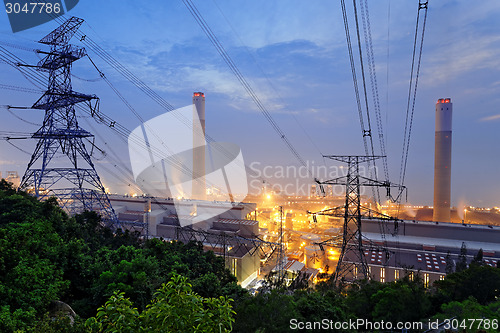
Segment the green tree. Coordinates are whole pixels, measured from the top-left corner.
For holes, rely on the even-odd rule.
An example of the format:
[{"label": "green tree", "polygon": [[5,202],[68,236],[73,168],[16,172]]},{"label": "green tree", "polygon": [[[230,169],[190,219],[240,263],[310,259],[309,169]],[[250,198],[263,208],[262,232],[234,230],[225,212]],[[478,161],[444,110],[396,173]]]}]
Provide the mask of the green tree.
[{"label": "green tree", "polygon": [[208,332],[231,332],[234,312],[230,303],[231,299],[225,297],[213,298],[204,298],[193,292],[191,284],[187,283],[187,278],[175,275],[167,284],[163,284],[156,294],[152,302],[141,312],[133,307],[133,303],[120,292],[116,291],[103,307],[99,308],[96,317],[89,318],[86,322],[86,327],[92,332]]},{"label": "green tree", "polygon": [[480,305],[474,297],[470,297],[462,302],[456,301],[441,305],[441,312],[435,315],[432,319],[437,319],[441,322],[447,319],[454,318],[461,322],[462,320],[466,320],[469,326],[471,322],[468,319],[486,319],[490,324],[488,325],[484,320],[481,329],[478,329],[478,325],[477,320],[475,325],[469,330],[466,332],[498,332],[498,326],[491,325],[492,320],[496,320],[497,323],[500,322],[500,300],[487,305]]},{"label": "green tree", "polygon": [[372,316],[375,321],[390,321],[394,323],[399,322],[403,322],[418,321],[428,316],[431,310],[431,302],[428,294],[421,279],[417,277],[411,280],[406,277],[398,281],[387,283],[371,297],[371,302],[373,306]]},{"label": "green tree", "polygon": [[448,275],[445,279],[434,283],[436,290],[435,295],[436,303],[440,304],[455,301],[463,301],[472,296],[481,304],[486,304],[495,300],[500,296],[500,269],[495,268],[488,266],[479,266],[472,263],[468,269]]},{"label": "green tree", "polygon": [[465,242],[463,242],[461,248],[460,253],[457,264],[456,265],[456,272],[460,272],[465,270],[466,268],[467,270],[467,248]]},{"label": "green tree", "polygon": [[31,323],[36,322],[36,311],[34,308],[24,309],[19,308],[14,310],[9,305],[5,305],[0,307],[0,332],[14,332],[17,330],[23,330],[29,327]]},{"label": "green tree", "polygon": [[321,293],[316,291],[298,291],[294,293],[295,304],[298,312],[304,321],[320,321],[326,318],[335,322],[339,322],[348,321],[349,317],[348,313],[349,313],[345,303],[345,298],[343,297],[333,290],[331,290],[325,293]]},{"label": "green tree", "polygon": [[473,262],[472,260],[471,264],[478,265],[482,265],[484,264],[483,259],[483,252],[482,248],[480,248],[477,253],[474,257]]},{"label": "green tree", "polygon": [[[86,212],[69,218],[53,198],[40,202],[24,192],[18,192],[5,182],[0,180],[0,331],[10,332],[20,330],[40,332],[61,331],[80,331],[77,324],[67,326],[67,317],[58,318],[56,314],[51,313],[50,305],[56,301],[66,302],[81,317],[88,318],[119,288],[142,312],[153,298],[155,290],[177,273],[187,276],[193,283],[193,291],[206,298],[217,298],[222,295],[240,297],[246,293],[237,283],[236,278],[225,268],[223,259],[203,250],[202,244],[197,243],[185,244],[154,239],[144,242],[133,233],[117,231],[113,232],[102,224],[99,216],[94,212]],[[75,323],[81,320],[76,316]],[[61,329],[66,325],[66,330]]]},{"label": "green tree", "polygon": [[172,276],[174,272],[187,277],[192,283],[194,292],[204,297],[228,296],[234,299],[238,299],[247,292],[237,284],[237,279],[225,267],[224,258],[217,256],[211,251],[204,251],[203,244],[192,242],[185,244],[181,242],[166,242],[159,239],[149,239],[144,246],[144,250],[147,255],[155,257],[159,263],[159,274],[168,278]]},{"label": "green tree", "polygon": [[[92,291],[97,300],[109,297],[115,290],[120,290],[126,293],[141,310],[146,307],[153,295],[155,290],[165,281],[159,276],[158,261],[153,257],[146,256],[142,250],[131,247],[123,246],[116,250],[109,250],[105,257],[104,263],[109,264],[105,267],[100,267],[97,271],[102,271],[92,287]],[[116,258],[108,259],[114,256],[118,253],[120,253]],[[131,252],[128,254],[123,254],[127,251]]]},{"label": "green tree", "polygon": [[235,332],[287,332],[290,328],[290,320],[299,316],[293,296],[287,294],[282,290],[275,289],[268,292],[260,293],[255,296],[248,295],[242,300],[238,304],[235,309],[236,313],[236,321],[234,327]]},{"label": "green tree", "polygon": [[452,252],[448,251],[446,257],[446,265],[445,270],[446,274],[450,274],[454,272],[455,270],[455,265],[453,260],[451,257],[451,253]]},{"label": "green tree", "polygon": [[347,306],[356,317],[365,319],[369,320],[373,320],[372,315],[374,308],[374,304],[372,300],[372,296],[376,294],[380,290],[383,288],[383,284],[377,281],[371,280],[362,280],[354,283],[348,286],[346,292],[346,302]]},{"label": "green tree", "polygon": [[[59,236],[52,227],[50,221],[61,216],[57,206],[51,201],[41,203],[22,193],[15,193],[8,189],[0,191],[0,264],[0,305],[2,309],[2,317],[7,318],[4,322],[19,329],[28,326],[45,313],[51,301],[60,297],[68,287],[69,282],[64,280],[63,271],[57,264],[63,242]],[[4,182],[0,183],[0,187],[5,186]],[[7,311],[12,312],[8,316]],[[15,318],[23,318],[21,321]]]}]

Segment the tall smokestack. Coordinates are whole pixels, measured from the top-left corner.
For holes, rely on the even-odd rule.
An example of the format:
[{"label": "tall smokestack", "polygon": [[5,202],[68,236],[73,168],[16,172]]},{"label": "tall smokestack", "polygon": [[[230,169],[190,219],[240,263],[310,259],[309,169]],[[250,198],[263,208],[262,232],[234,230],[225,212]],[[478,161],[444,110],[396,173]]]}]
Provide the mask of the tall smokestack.
[{"label": "tall smokestack", "polygon": [[205,95],[201,92],[194,92],[193,95],[193,172],[192,195],[192,199],[205,200],[206,198],[205,165],[205,148],[206,144],[205,135]]},{"label": "tall smokestack", "polygon": [[435,156],[434,179],[434,199],[433,220],[437,222],[450,222],[451,180],[451,159],[452,137],[452,103],[449,97],[444,99],[439,99],[436,104],[435,133]]}]

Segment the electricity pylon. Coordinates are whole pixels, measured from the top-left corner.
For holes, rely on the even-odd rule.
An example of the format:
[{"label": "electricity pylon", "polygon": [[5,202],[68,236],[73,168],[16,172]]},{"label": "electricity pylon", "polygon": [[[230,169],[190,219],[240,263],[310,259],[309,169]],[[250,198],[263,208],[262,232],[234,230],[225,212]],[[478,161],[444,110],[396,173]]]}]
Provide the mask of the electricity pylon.
[{"label": "electricity pylon", "polygon": [[31,136],[38,141],[21,182],[20,188],[33,194],[42,201],[51,196],[55,196],[62,208],[73,214],[86,210],[99,212],[106,223],[117,223],[117,218],[85,145],[84,140],[93,145],[92,139],[93,135],[79,126],[74,106],[82,102],[91,109],[92,115],[97,111],[99,101],[97,96],[79,93],[72,90],[71,75],[72,63],[86,55],[86,49],[67,44],[83,22],[83,19],[72,17],[63,24],[43,38],[38,42],[50,46],[50,52],[36,51],[46,56],[35,66],[23,65],[35,68],[48,73],[48,88],[41,98],[33,104],[32,108],[44,110],[45,114],[42,126]]},{"label": "electricity pylon", "polygon": [[314,215],[323,215],[340,216],[344,217],[342,242],[342,246],[337,265],[333,278],[334,283],[362,278],[369,279],[370,277],[368,266],[363,250],[362,229],[362,223],[361,219],[365,217],[392,220],[393,218],[365,207],[361,206],[361,186],[384,187],[387,189],[387,194],[390,198],[390,187],[396,187],[401,188],[401,186],[364,177],[359,174],[359,164],[377,159],[384,156],[363,156],[349,155],[345,156],[327,155],[323,157],[342,162],[347,164],[347,175],[326,181],[315,180],[321,187],[324,185],[344,185],[346,189],[345,200],[345,205],[343,206],[314,213]]}]

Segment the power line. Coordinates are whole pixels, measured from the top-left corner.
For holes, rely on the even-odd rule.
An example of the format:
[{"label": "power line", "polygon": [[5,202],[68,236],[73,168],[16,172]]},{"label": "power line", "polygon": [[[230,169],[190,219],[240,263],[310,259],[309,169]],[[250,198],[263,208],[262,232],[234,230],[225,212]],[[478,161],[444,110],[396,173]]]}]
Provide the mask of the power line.
[{"label": "power line", "polygon": [[382,159],[384,171],[385,180],[389,182],[388,159],[385,146],[384,133],[381,114],[380,103],[374,55],[369,14],[368,4],[367,0],[361,0],[360,3],[361,13],[364,31],[366,52],[367,53],[368,65],[373,100],[378,134],[380,147],[382,156],[386,156]]},{"label": "power line", "polygon": [[30,93],[34,93],[38,94],[43,93],[43,90],[39,89],[35,89],[23,87],[16,86],[12,85],[0,84],[0,89],[3,89],[15,91]]},{"label": "power line", "polygon": [[[389,78],[390,70],[389,72],[390,66],[389,67],[390,59],[390,30],[391,12],[390,7],[391,9],[391,4],[390,0],[389,0],[388,4],[387,17],[387,43],[386,64],[387,62],[386,71],[386,117],[385,122],[387,127],[388,122],[389,98]],[[387,136],[384,138],[387,140]]]},{"label": "power line", "polygon": [[18,44],[14,44],[6,41],[0,40],[0,44],[7,46],[11,48],[15,48],[17,49],[26,51],[31,52],[37,52],[38,50],[38,49],[22,46]]},{"label": "power line", "polygon": [[31,153],[19,147],[13,143],[10,139],[6,139],[5,141],[12,146],[18,150],[28,155],[31,155]]},{"label": "power line", "polygon": [[[380,148],[381,152],[385,179],[388,184],[389,181],[389,176],[387,160],[387,154],[385,149],[384,134],[381,117],[376,71],[375,62],[373,51],[373,46],[371,34],[371,30],[368,5],[367,0],[361,0],[360,3],[361,15],[363,27],[364,37],[367,59],[373,102],[373,108],[375,111],[375,115]],[[387,232],[387,227],[385,223],[378,223],[381,235],[384,241],[384,246],[388,246],[385,239],[385,235]],[[375,188],[372,188],[372,192],[376,195],[376,200],[380,202],[379,186]],[[373,139],[370,135],[370,139],[372,150],[372,154],[374,154],[373,147]],[[377,171],[375,168],[374,177],[377,180]],[[367,99],[367,94],[365,89],[365,96]],[[375,160],[373,160],[374,165],[375,167]],[[367,107],[367,115],[369,113]]]},{"label": "power line", "polygon": [[[261,72],[271,88],[272,88],[275,94],[281,101],[284,105],[286,104],[281,96],[278,92],[274,85],[271,81],[269,77],[264,71],[254,56],[249,49],[245,44],[240,36],[236,30],[230,22],[227,17],[221,9],[216,0],[213,0],[213,2],[229,26],[240,42],[244,47],[248,55],[252,58],[254,62]],[[301,123],[297,118],[294,113],[289,113],[296,122],[310,142],[317,150],[321,157],[323,157],[322,152],[312,139],[308,132],[305,129]]]},{"label": "power line", "polygon": [[[116,60],[113,61],[111,61],[112,67],[120,72],[130,81],[136,84],[138,88],[144,91],[152,98],[164,108],[173,108],[170,104],[165,101],[153,91],[144,83],[141,84],[137,83],[137,79],[130,78],[131,73],[121,64],[117,65],[115,64]],[[130,131],[111,118],[100,112],[97,114],[92,114],[92,111],[77,105],[77,107],[83,109],[88,114],[95,118],[98,123],[104,124],[120,136],[124,138],[130,136]],[[23,64],[22,60],[18,58],[7,58],[7,63],[17,69],[36,86],[43,86],[45,83],[43,78],[41,78],[41,73],[32,70],[32,68],[26,67],[20,67],[19,64]],[[100,55],[102,59],[109,63],[109,59],[108,55],[101,47],[94,43],[92,41],[89,37],[79,31],[75,35],[80,36],[81,41],[91,43],[95,50]],[[132,140],[136,140],[139,138],[132,138]],[[161,152],[156,152],[158,153],[162,156]],[[303,210],[306,211],[306,210],[303,206]],[[13,54],[11,57],[15,57]]]},{"label": "power line", "polygon": [[[411,70],[409,84],[407,104],[403,147],[401,160],[400,177],[399,183],[404,186],[410,142],[413,120],[416,98],[418,83],[423,47],[426,23],[428,5],[428,1],[423,2],[420,0],[417,13],[416,24],[414,39],[413,49]],[[420,11],[424,9],[424,14],[420,42],[417,46],[418,41],[420,17]],[[418,47],[418,57],[415,70],[415,62]],[[415,76],[415,80],[413,81],[414,76]]]},{"label": "power line", "polygon": [[[174,107],[168,103],[142,81],[136,77],[127,69],[108,53],[104,50],[89,37],[78,30],[75,35],[80,36],[81,41],[87,45],[91,49],[102,59],[110,65],[121,74],[130,81],[137,87],[161,106],[168,111],[174,110]],[[311,173],[307,165],[294,148],[283,133],[280,132],[282,139],[289,144],[291,148],[297,155],[301,163],[307,170],[310,175]],[[214,142],[214,140],[207,135],[206,137],[208,142]],[[179,119],[185,122],[185,119],[180,119],[178,113],[174,115]],[[190,129],[192,125],[188,123],[185,123]],[[143,120],[140,116],[136,115],[141,122]],[[269,113],[267,113],[268,117],[273,121]],[[106,80],[105,75],[103,78]],[[251,88],[252,88],[248,85],[246,86]],[[260,100],[258,100],[259,104]]]},{"label": "power line", "polygon": [[35,123],[27,120],[19,116],[13,112],[12,113],[11,108],[13,107],[7,106],[7,108],[6,108],[9,113],[16,118],[28,124],[36,126],[41,126],[41,124]]},{"label": "power line", "polygon": [[[360,70],[362,78],[363,94],[364,99],[365,103],[365,107],[367,120],[367,128],[363,135],[363,139],[368,138],[369,142],[369,147],[370,149],[367,155],[375,155],[372,132],[371,124],[370,109],[368,101],[367,85],[366,82],[364,64],[363,54],[358,17],[358,10],[356,4],[356,0],[353,0],[353,5],[355,21],[356,32],[358,45],[359,57]],[[376,166],[376,160],[371,160],[373,161],[368,161],[368,165],[373,164],[373,169],[369,169],[371,174],[376,180],[378,177]],[[380,202],[380,196],[378,188],[372,188],[372,192],[374,197],[377,202]],[[369,52],[367,49],[367,53]],[[365,38],[366,40],[366,33]]]},{"label": "power line", "polygon": [[189,0],[183,0],[183,2],[204,33],[205,33],[209,40],[223,59],[243,87],[264,116],[278,135],[302,166],[306,168],[308,173],[312,179],[313,175],[302,157],[279,126],[260,99],[244,76],[240,71],[209,26],[194,4]]},{"label": "power line", "polygon": [[[183,1],[204,32],[206,33],[212,43],[252,98],[261,111],[290,150],[292,153],[307,170],[312,178],[312,173],[303,159],[267,110],[239,70],[224,49],[199,12],[191,1]],[[157,94],[153,90],[117,61],[117,60],[104,50],[91,39],[80,31],[76,31],[76,35],[80,37],[80,41],[87,45],[91,49],[101,58],[104,60],[147,95],[168,111],[174,110],[174,107],[167,102]],[[55,20],[61,22],[62,18],[54,17]]]},{"label": "power line", "polygon": [[[341,0],[341,5],[349,57],[357,106],[363,141],[366,156],[370,156],[375,155],[372,134],[370,119],[368,99],[364,69],[360,34],[356,3],[355,0],[353,0],[353,4],[355,21],[355,25],[357,40],[362,81],[366,114],[366,127],[365,124],[363,110],[359,88],[353,50],[352,45],[345,1]],[[373,160],[367,162],[373,178],[377,179],[376,162]],[[374,197],[377,202],[380,202],[380,197],[378,188],[372,188],[372,192]],[[373,168],[369,167],[373,162]]]},{"label": "power line", "polygon": [[353,53],[352,46],[346,8],[345,1],[341,0],[341,6],[343,17],[344,26],[346,37],[349,58],[353,83],[354,87],[358,113],[361,129],[363,137],[363,141],[366,155],[369,155],[368,151],[368,147],[367,143],[365,139],[365,130],[364,119],[362,111],[359,89],[358,85],[357,80],[356,68]]},{"label": "power line", "polygon": [[[43,83],[43,79],[41,79],[39,73],[34,74],[26,70],[20,66],[23,62],[22,60],[6,50],[3,53],[5,62],[22,72],[24,76],[38,83]],[[91,111],[84,108],[79,105],[76,106],[85,112],[90,114],[93,118],[97,118],[100,122],[109,122],[109,124],[113,124],[112,128],[118,133],[122,136],[127,137],[131,140],[131,132],[127,130],[122,126],[116,123],[116,122],[101,114],[97,115],[92,113],[96,111]],[[114,87],[110,82],[106,80],[109,85],[120,98],[129,108],[133,110],[133,108]],[[7,141],[16,148],[22,151],[24,150]],[[141,120],[142,120],[141,116],[135,112],[136,116]],[[106,77],[97,69],[103,78]],[[137,142],[142,143],[142,141],[137,141],[138,138],[134,138]],[[13,139],[11,137],[7,137],[7,140]],[[7,106],[7,110],[11,108]],[[95,147],[94,143],[90,143]],[[115,168],[119,165],[115,164]],[[114,176],[116,174],[110,173]],[[29,154],[28,152],[24,151],[25,152]]]}]

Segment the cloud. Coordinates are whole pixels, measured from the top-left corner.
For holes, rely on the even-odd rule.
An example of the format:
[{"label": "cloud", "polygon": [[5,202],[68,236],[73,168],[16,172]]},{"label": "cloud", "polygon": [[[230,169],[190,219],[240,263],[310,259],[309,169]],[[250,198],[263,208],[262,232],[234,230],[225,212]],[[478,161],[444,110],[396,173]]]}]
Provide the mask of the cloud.
[{"label": "cloud", "polygon": [[278,1],[257,0],[248,2],[234,1],[219,2],[217,6],[222,12],[221,21],[227,21],[233,30],[233,34],[245,44],[251,47],[258,48],[282,42],[287,42],[299,39],[307,39],[323,45],[332,43],[332,39],[342,39],[342,36],[331,32],[342,31],[341,14],[340,10],[334,12],[330,10],[331,4],[324,0],[313,6],[307,2],[296,0],[287,1],[286,5]]},{"label": "cloud", "polygon": [[500,118],[500,114],[495,114],[497,115],[494,115],[486,117],[481,118],[480,121],[492,121],[499,120]]},{"label": "cloud", "polygon": [[425,68],[424,66],[424,83],[433,86],[440,86],[444,83],[461,77],[465,75],[472,75],[476,78],[479,71],[488,71],[500,67],[500,59],[498,55],[500,52],[500,37],[491,35],[485,36],[476,36],[471,35],[464,36],[463,40],[446,43],[434,47],[424,55]]},{"label": "cloud", "polygon": [[[308,94],[329,89],[331,95],[332,76],[342,80],[346,76],[341,74],[342,65],[338,64],[338,55],[329,47],[320,46],[313,42],[305,40],[294,40],[294,41],[278,43],[254,49],[243,47],[228,47],[228,52],[265,107],[272,113],[297,113],[296,109],[304,109]],[[184,93],[188,88],[223,95],[227,105],[237,110],[254,112],[259,110],[238,80],[209,43],[197,40],[189,40],[182,43],[177,43],[168,47],[161,47],[156,53],[154,45],[146,51],[142,49],[117,50],[124,60],[126,67],[133,68],[133,72],[144,78],[153,90],[173,94]]]}]

